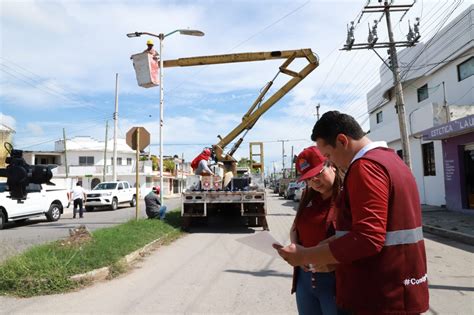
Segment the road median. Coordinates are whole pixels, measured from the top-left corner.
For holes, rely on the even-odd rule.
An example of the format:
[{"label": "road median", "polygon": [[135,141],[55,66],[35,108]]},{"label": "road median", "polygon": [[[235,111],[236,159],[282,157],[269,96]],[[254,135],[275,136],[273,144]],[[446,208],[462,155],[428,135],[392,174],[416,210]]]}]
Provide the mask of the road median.
[{"label": "road median", "polygon": [[105,228],[89,233],[71,234],[70,238],[34,247],[19,255],[8,259],[0,265],[0,295],[6,295],[24,297],[62,293],[78,289],[89,284],[93,281],[112,278],[126,271],[129,265],[138,258],[157,247],[171,242],[181,236],[179,211],[172,211],[167,216],[167,221],[141,219],[137,221],[133,220],[110,228]]}]

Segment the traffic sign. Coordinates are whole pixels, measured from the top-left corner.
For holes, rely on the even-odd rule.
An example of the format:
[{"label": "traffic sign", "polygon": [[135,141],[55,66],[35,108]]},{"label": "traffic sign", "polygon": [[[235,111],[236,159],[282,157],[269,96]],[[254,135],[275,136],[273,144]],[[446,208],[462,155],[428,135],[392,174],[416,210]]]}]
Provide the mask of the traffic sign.
[{"label": "traffic sign", "polygon": [[138,133],[138,140],[139,144],[138,146],[138,150],[141,151],[147,147],[150,143],[150,135],[148,131],[143,127],[133,127],[127,132],[126,137],[126,142],[133,150],[137,150],[137,131]]}]

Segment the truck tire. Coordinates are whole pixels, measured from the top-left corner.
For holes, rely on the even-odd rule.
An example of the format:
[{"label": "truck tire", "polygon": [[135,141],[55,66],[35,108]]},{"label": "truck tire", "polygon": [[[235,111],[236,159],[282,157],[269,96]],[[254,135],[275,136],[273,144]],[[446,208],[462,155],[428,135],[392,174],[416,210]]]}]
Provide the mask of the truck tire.
[{"label": "truck tire", "polygon": [[6,217],[3,211],[0,208],[0,230],[3,229],[4,226],[6,222]]},{"label": "truck tire", "polygon": [[85,208],[87,212],[93,212],[94,211],[94,207],[92,206],[86,206]]},{"label": "truck tire", "polygon": [[111,207],[112,210],[116,210],[118,207],[118,200],[115,196],[112,200]]},{"label": "truck tire", "polygon": [[130,205],[131,207],[135,207],[136,205],[136,197],[135,194],[130,202]]},{"label": "truck tire", "polygon": [[50,222],[58,221],[60,219],[61,215],[61,205],[56,203],[52,203],[46,215],[47,220]]}]

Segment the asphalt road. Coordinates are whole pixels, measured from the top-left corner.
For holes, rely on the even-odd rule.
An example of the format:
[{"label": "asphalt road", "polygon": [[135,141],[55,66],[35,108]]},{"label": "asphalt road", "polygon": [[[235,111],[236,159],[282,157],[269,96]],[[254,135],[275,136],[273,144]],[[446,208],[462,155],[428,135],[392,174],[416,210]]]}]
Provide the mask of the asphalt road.
[{"label": "asphalt road", "polygon": [[[100,228],[113,226],[135,218],[135,208],[128,207],[124,205],[119,207],[116,211],[106,210],[96,210],[93,212],[84,212],[84,219],[72,219],[72,206],[66,209],[61,219],[55,222],[47,222],[45,216],[32,219],[22,223],[17,223],[13,222],[0,231],[0,262],[13,255],[17,254],[34,245],[41,244],[64,238],[69,236],[69,229],[79,226],[81,224],[85,224],[89,230],[94,230]],[[180,207],[181,198],[164,199],[164,204],[171,210]],[[140,210],[140,217],[146,217],[144,203],[143,201],[139,204]]]},{"label": "asphalt road", "polygon": [[[66,314],[70,313],[107,314],[133,313],[178,314],[198,313],[209,314],[296,314],[295,298],[289,294],[291,285],[291,269],[283,260],[263,254],[236,241],[238,238],[249,235],[261,229],[252,229],[215,219],[206,227],[197,227],[189,234],[169,245],[160,248],[145,258],[130,272],[114,280],[98,283],[88,288],[72,293],[23,299],[0,297],[1,313],[15,314],[28,313]],[[429,268],[430,306],[429,314],[474,314],[474,260],[474,247],[443,239],[429,234],[425,236]],[[269,225],[272,235],[283,244],[288,242],[288,230],[294,217],[294,203],[270,194],[269,199]]]}]

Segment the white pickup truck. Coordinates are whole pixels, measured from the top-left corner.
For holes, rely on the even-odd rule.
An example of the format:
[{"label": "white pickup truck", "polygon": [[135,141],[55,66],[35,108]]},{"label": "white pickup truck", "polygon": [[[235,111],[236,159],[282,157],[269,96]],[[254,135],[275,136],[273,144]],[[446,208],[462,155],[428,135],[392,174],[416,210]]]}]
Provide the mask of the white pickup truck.
[{"label": "white pickup truck", "polygon": [[110,182],[105,182],[101,183],[94,187],[91,191],[87,193],[87,199],[85,203],[85,207],[87,212],[93,211],[95,207],[110,207],[113,211],[117,209],[119,204],[128,203],[133,208],[136,204],[136,189],[131,186],[127,181],[115,181]]},{"label": "white pickup truck", "polygon": [[42,185],[34,184],[30,184],[27,188],[27,198],[19,203],[17,200],[13,200],[9,197],[9,193],[6,189],[6,183],[0,183],[0,229],[2,229],[7,222],[20,221],[39,216],[45,215],[48,221],[58,221],[63,213],[63,210],[69,206],[69,202],[68,191],[65,189],[56,189],[46,190]]}]

